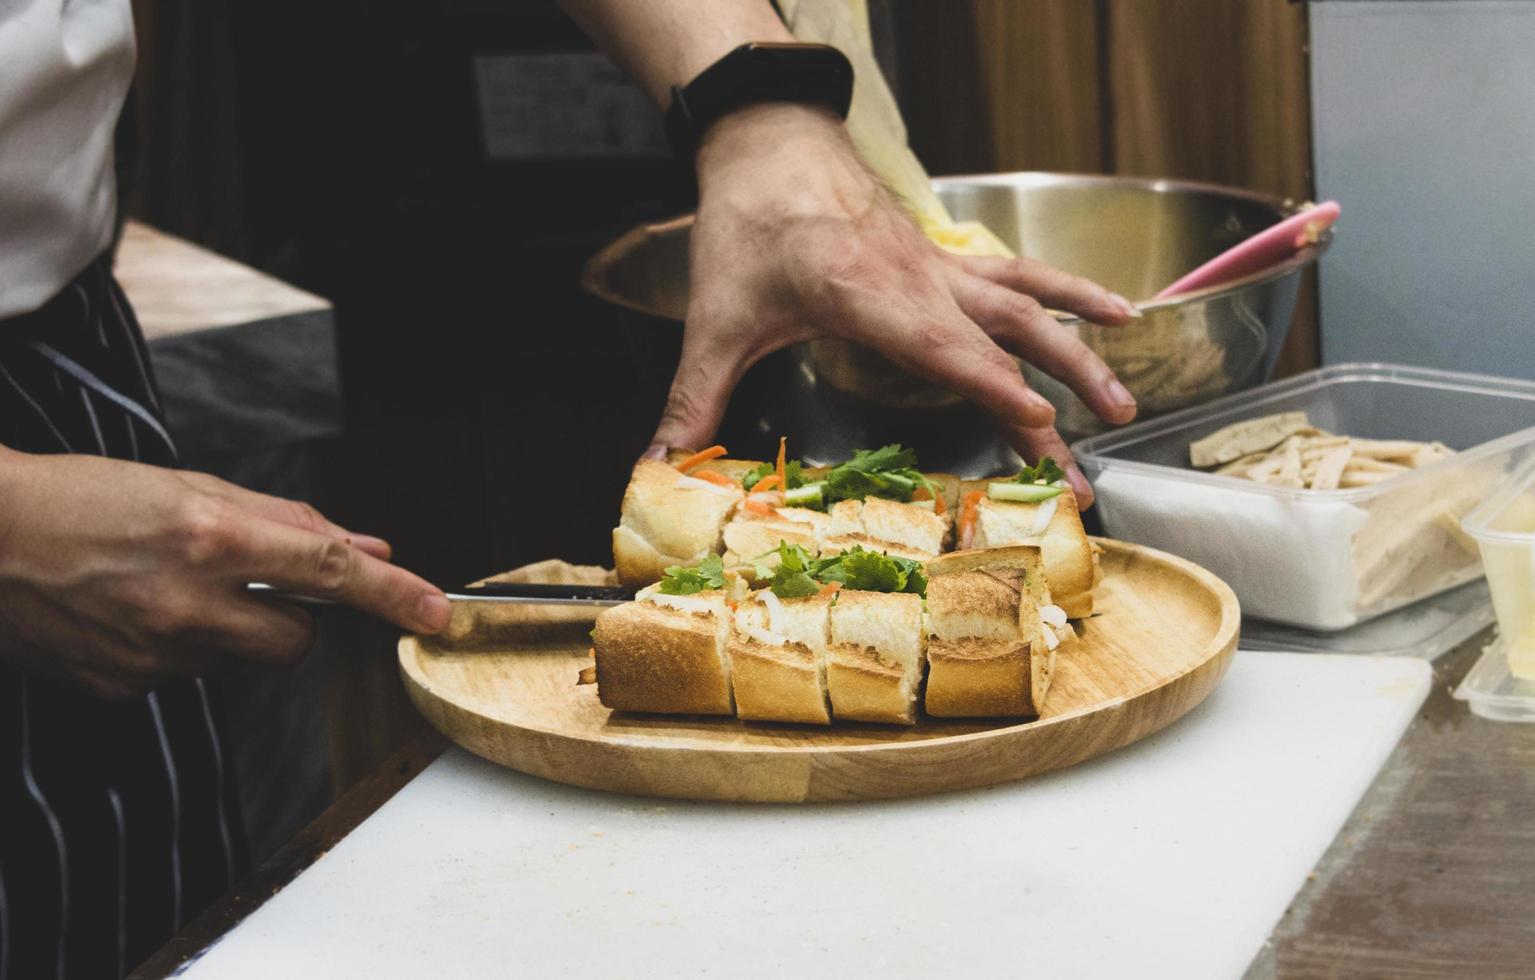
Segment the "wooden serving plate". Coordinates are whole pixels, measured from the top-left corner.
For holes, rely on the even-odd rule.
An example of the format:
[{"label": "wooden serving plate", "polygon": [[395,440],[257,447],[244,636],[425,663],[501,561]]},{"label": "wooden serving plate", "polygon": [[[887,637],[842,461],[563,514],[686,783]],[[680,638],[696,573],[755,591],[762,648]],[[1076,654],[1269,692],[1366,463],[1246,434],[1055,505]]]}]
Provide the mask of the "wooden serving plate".
[{"label": "wooden serving plate", "polygon": [[[1071,765],[1138,741],[1182,716],[1214,690],[1236,649],[1240,616],[1236,597],[1225,583],[1195,564],[1143,546],[1101,539],[1103,574],[1094,617],[1078,625],[1082,640],[1063,650],[1042,718],[1026,723],[924,719],[911,728],[840,723],[828,728],[751,722],[722,718],[615,713],[599,704],[595,685],[577,686],[578,670],[590,664],[588,631],[593,614],[564,609],[543,614],[557,622],[511,624],[489,645],[462,628],[457,639],[405,637],[398,647],[406,689],[424,716],[453,741],[488,760],[540,777],[584,787],[651,796],[734,801],[797,802],[901,797],[992,785]],[[547,577],[552,563],[536,566]]]}]

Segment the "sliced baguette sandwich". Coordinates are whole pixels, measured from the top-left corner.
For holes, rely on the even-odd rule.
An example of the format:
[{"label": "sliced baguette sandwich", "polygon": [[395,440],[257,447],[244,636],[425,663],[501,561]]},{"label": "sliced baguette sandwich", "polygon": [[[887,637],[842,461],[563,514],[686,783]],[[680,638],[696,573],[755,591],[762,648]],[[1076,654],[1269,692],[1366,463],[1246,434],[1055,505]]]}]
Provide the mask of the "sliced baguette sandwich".
[{"label": "sliced baguette sandwich", "polygon": [[927,618],[929,674],[923,707],[933,717],[1039,716],[1053,677],[1057,647],[1074,635],[1063,611],[1052,604],[1040,550],[1030,545],[992,550],[951,553],[928,564]]},{"label": "sliced baguette sandwich", "polygon": [[725,650],[731,627],[730,611],[723,588],[686,595],[667,595],[654,586],[641,591],[634,602],[604,610],[596,619],[593,642],[598,693],[602,704],[612,709],[638,712],[719,715],[735,715],[730,659]]},{"label": "sliced baguette sandwich", "polygon": [[683,471],[664,461],[643,459],[636,464],[622,501],[619,526],[613,530],[613,550],[617,575],[622,584],[637,587],[660,581],[667,567],[694,565],[723,550],[722,530],[746,495],[739,485],[722,476],[714,480]]},{"label": "sliced baguette sandwich", "polygon": [[595,678],[603,704],[620,710],[661,713],[734,714],[746,720],[827,724],[834,720],[911,725],[922,707],[934,717],[1031,717],[1039,714],[1053,676],[1056,649],[1074,636],[1063,610],[1052,604],[1040,549],[1033,546],[953,553],[921,564],[856,548],[835,556],[816,556],[784,543],[769,588],[749,592],[715,555],[696,568],[669,568],[661,584],[643,590],[636,602],[602,612],[594,632]]},{"label": "sliced baguette sandwich", "polygon": [[1040,549],[1054,604],[1065,610],[1070,619],[1089,617],[1093,609],[1093,592],[1101,579],[1097,551],[1085,532],[1074,494],[1053,462],[1047,459],[1036,468],[1028,469],[1010,481],[964,481],[957,545],[960,549],[994,549],[1017,545],[1034,545]]},{"label": "sliced baguette sandwich", "polygon": [[838,593],[830,611],[827,680],[834,716],[839,720],[911,725],[916,721],[920,688],[925,664],[922,597],[909,593],[888,594],[844,589]]},{"label": "sliced baguette sandwich", "polygon": [[917,717],[924,668],[923,589],[927,585],[918,563],[854,548],[836,556],[818,558],[785,542],[767,588],[750,593],[716,555],[694,568],[669,567],[662,582],[641,591],[635,602],[602,611],[593,634],[594,674],[602,704],[621,710],[662,713],[733,714],[749,720],[827,724],[836,719],[911,725]]},{"label": "sliced baguette sandwich", "polygon": [[619,582],[636,587],[659,581],[668,566],[696,564],[708,555],[723,555],[729,567],[772,567],[779,542],[797,545],[812,555],[832,555],[857,547],[918,560],[930,559],[948,550],[1033,545],[1041,549],[1054,601],[1074,620],[1092,614],[1094,590],[1101,579],[1097,551],[1086,534],[1075,498],[1058,466],[1048,459],[1009,480],[963,481],[945,474],[922,474],[914,469],[915,458],[897,445],[860,453],[837,468],[806,468],[780,457],[776,464],[724,459],[722,446],[691,455],[675,453],[669,462],[646,460],[637,464],[623,500],[619,524],[612,536]]},{"label": "sliced baguette sandwich", "polygon": [[914,558],[935,557],[953,541],[951,515],[958,499],[959,479],[950,475],[918,473],[914,455],[897,445],[861,452],[840,466],[811,468],[785,458],[782,440],[777,464],[727,459],[721,446],[691,454],[674,451],[667,461],[643,460],[636,465],[622,501],[619,525],[613,532],[614,563],[621,583],[637,587],[659,581],[668,566],[695,564],[709,554],[723,555],[728,566],[754,566],[785,540],[815,554],[833,554],[858,546]]},{"label": "sliced baguette sandwich", "polygon": [[762,589],[737,605],[727,646],[737,715],[746,720],[795,722],[826,725],[833,720],[827,674],[827,659],[831,597],[822,595],[781,599],[769,589]]},{"label": "sliced baguette sandwich", "polygon": [[817,546],[820,554],[834,554],[856,546],[918,560],[935,557],[941,553],[949,536],[951,523],[946,516],[913,505],[875,497],[842,501],[830,507],[824,532],[818,537]]}]

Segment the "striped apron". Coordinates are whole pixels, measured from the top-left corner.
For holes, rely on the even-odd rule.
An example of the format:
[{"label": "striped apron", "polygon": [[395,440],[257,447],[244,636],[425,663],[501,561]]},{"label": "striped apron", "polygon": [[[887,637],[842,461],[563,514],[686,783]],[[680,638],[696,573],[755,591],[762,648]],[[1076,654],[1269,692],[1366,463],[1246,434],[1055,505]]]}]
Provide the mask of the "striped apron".
[{"label": "striped apron", "polygon": [[[140,700],[109,704],[0,664],[0,980],[121,976],[162,945],[183,923],[230,887],[245,867],[244,839],[217,703],[202,679],[167,683]],[[164,466],[176,465],[175,449],[164,427],[143,340],[133,315],[103,256],[41,310],[0,323],[0,444],[25,452],[94,454]]]}]

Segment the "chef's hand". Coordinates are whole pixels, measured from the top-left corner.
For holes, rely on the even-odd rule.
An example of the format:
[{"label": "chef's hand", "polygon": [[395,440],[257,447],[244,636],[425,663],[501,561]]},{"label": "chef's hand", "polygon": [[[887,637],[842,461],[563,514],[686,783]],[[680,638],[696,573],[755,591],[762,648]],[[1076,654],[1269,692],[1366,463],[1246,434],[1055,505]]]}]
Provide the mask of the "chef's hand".
[{"label": "chef's hand", "polygon": [[859,160],[841,120],[827,110],[791,104],[763,104],[732,113],[710,127],[697,156],[700,202],[692,239],[690,304],[680,364],[651,454],[666,446],[697,447],[710,443],[732,390],[749,366],[770,352],[814,337],[839,336],[874,349],[902,368],[973,400],[995,419],[1004,438],[1030,462],[1048,454],[1063,462],[1084,506],[1092,492],[1054,428],[1054,408],[1027,385],[1011,355],[1017,355],[1062,381],[1105,421],[1122,424],[1135,416],[1135,402],[1106,364],[1043,308],[1067,310],[1098,324],[1120,325],[1137,314],[1130,302],[1089,281],[1029,259],[963,258],[937,248]]},{"label": "chef's hand", "polygon": [[413,631],[436,632],[449,622],[449,604],[438,589],[388,562],[389,546],[380,539],[347,533],[307,505],[247,491],[209,476],[96,457],[27,455],[0,448],[0,659],[21,669],[68,680],[104,698],[131,698],[170,677],[205,674],[240,660],[287,665],[301,657],[312,641],[313,625],[306,613],[290,604],[247,597],[245,584],[260,581],[289,591],[337,600]]}]

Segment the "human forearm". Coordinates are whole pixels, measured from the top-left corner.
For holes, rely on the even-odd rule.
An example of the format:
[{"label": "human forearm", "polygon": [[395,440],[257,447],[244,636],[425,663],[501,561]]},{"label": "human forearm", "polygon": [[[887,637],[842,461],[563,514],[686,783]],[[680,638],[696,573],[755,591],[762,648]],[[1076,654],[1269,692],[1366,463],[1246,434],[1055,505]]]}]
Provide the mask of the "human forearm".
[{"label": "human forearm", "polygon": [[794,41],[767,0],[561,0],[561,5],[604,50],[637,80],[661,108],[669,105],[671,86],[686,84],[725,54],[744,43]]}]

